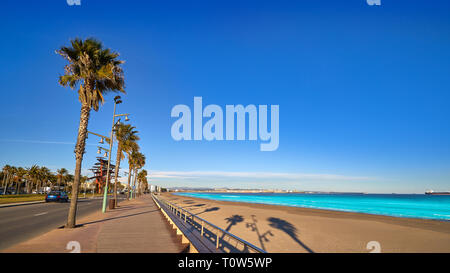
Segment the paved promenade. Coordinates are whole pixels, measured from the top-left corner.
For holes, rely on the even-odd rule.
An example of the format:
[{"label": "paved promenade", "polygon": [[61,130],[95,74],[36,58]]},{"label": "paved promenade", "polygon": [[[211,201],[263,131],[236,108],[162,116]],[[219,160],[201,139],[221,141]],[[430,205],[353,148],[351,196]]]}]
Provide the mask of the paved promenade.
[{"label": "paved promenade", "polygon": [[78,227],[74,229],[56,229],[37,237],[4,250],[3,252],[34,253],[67,253],[74,249],[74,247],[68,247],[69,242],[74,241],[79,243],[81,253],[178,253],[183,251],[184,247],[171,229],[152,199],[150,195],[145,195],[133,200],[120,202],[118,208],[113,210],[108,210],[107,213],[96,212],[77,220]]}]

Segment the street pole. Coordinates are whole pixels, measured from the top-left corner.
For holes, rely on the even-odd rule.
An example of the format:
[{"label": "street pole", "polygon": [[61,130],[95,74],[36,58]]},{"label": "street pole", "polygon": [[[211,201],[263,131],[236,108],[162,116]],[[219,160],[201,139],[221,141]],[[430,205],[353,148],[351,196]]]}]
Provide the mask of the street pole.
[{"label": "street pole", "polygon": [[135,170],[134,179],[133,186],[133,190],[134,198],[136,198],[136,180],[138,172],[138,171],[137,167]]},{"label": "street pole", "polygon": [[134,168],[133,169],[133,174],[131,184],[132,182],[132,188],[131,186],[132,190],[131,199],[135,198],[135,192],[134,179],[136,175],[136,172]]},{"label": "street pole", "polygon": [[130,199],[134,199],[132,198],[133,188],[133,177],[134,171],[132,167],[131,171],[130,184],[130,190],[129,188],[130,192]]},{"label": "street pole", "polygon": [[111,157],[113,142],[113,131],[115,123],[115,116],[116,106],[117,102],[115,100],[114,107],[113,115],[112,126],[110,136],[110,144],[108,160],[107,173],[103,200],[102,212],[104,213],[106,212],[107,196],[108,192],[108,188],[110,169],[110,165]]}]

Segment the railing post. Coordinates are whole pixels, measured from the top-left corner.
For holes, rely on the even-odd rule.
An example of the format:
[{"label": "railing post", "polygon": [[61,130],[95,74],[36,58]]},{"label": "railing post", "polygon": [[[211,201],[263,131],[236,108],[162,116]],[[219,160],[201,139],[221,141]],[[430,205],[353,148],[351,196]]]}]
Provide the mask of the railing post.
[{"label": "railing post", "polygon": [[217,230],[216,245],[216,249],[220,248],[219,247],[219,230]]},{"label": "railing post", "polygon": [[184,211],[184,215],[185,217],[184,222],[186,222],[187,213],[185,212]]},{"label": "railing post", "polygon": [[201,235],[203,238],[204,228],[204,221],[201,221]]}]

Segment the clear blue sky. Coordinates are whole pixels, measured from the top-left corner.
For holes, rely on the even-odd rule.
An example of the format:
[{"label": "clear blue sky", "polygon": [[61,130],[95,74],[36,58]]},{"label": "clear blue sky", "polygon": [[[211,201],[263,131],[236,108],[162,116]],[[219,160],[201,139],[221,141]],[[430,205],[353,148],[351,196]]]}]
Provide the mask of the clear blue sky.
[{"label": "clear blue sky", "polygon": [[[192,1],[97,1],[81,0],[81,6],[68,6],[65,0],[20,2],[7,0],[2,2],[0,13],[0,60],[1,99],[0,104],[0,166],[7,164],[19,166],[45,165],[53,170],[63,167],[72,170],[76,167],[73,151],[79,120],[80,104],[76,92],[59,86],[57,81],[66,62],[53,52],[76,37],[96,37],[109,47],[121,53],[121,58],[125,60],[126,94],[118,109],[119,113],[131,113],[132,124],[140,131],[142,149],[148,159],[147,167],[153,182],[165,186],[198,186],[248,188],[276,188],[316,190],[421,193],[427,189],[450,190],[450,1],[382,1],[382,6],[368,6],[364,0],[334,1]],[[260,152],[258,141],[175,142],[171,137],[170,128],[174,120],[169,114],[175,104],[193,105],[193,96],[203,96],[203,104],[253,104],[280,105],[280,146],[276,152]],[[100,111],[92,113],[88,130],[106,134],[111,122],[113,95],[109,95]],[[83,164],[84,174],[95,161],[97,137],[90,136]]]}]

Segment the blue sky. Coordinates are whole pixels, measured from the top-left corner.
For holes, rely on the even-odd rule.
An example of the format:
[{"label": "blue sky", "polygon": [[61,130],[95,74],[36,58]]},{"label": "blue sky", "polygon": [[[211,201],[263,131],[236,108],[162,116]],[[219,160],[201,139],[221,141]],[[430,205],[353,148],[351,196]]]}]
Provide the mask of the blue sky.
[{"label": "blue sky", "polygon": [[[308,190],[420,193],[428,189],[450,190],[450,50],[450,3],[446,1],[382,1],[382,6],[368,6],[364,0],[340,1],[119,1],[81,1],[81,6],[70,6],[62,1],[34,1],[27,4],[4,0],[0,12],[0,32],[3,38],[0,47],[0,77],[1,83],[0,120],[3,125],[0,140],[0,166],[7,164],[19,166],[45,165],[53,170],[64,167],[73,171],[75,164],[73,151],[79,120],[80,104],[76,92],[59,86],[57,80],[66,62],[53,52],[76,37],[95,37],[103,41],[104,45],[120,52],[125,64],[126,92],[117,112],[131,114],[131,122],[140,132],[142,150],[147,157],[151,182],[165,186],[191,186],[249,188],[274,188]],[[280,146],[275,152],[261,152],[256,141],[174,141],[169,132],[174,119],[170,117],[171,108],[179,103],[193,107],[193,96],[203,96],[203,105],[251,104],[280,105]],[[89,127],[90,131],[106,134],[111,122],[113,95],[109,95],[99,112],[92,112]],[[83,164],[84,173],[95,162],[97,137],[90,136]],[[121,166],[127,169],[126,160]]]}]

